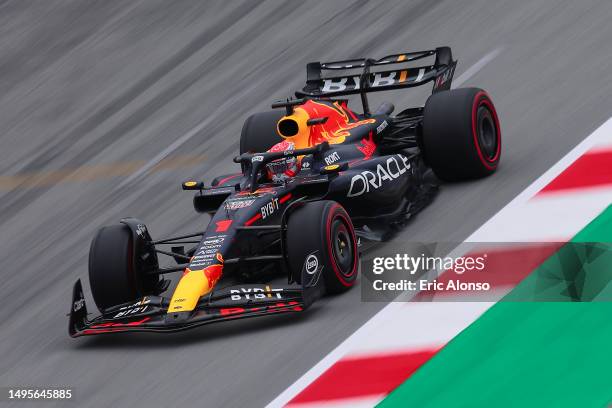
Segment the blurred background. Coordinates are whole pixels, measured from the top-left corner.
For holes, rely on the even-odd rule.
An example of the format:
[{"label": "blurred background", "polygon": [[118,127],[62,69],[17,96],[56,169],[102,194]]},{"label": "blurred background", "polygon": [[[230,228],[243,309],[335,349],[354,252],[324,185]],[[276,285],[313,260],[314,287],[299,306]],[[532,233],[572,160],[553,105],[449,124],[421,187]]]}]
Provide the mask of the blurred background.
[{"label": "blurred background", "polygon": [[[461,241],[611,115],[612,4],[608,0],[461,1],[444,0],[220,1],[106,0],[102,1],[0,0],[0,257],[2,265],[0,292],[4,311],[0,332],[0,386],[72,386],[79,407],[156,406],[264,406],[385,305],[360,302],[358,289],[337,298],[323,300],[306,314],[223,324],[172,335],[121,335],[72,341],[66,332],[72,282],[87,275],[87,256],[91,238],[98,227],[130,215],[145,220],[154,237],[204,228],[208,219],[193,212],[191,194],[180,190],[181,181],[193,175],[209,182],[214,176],[237,169],[230,159],[237,153],[241,124],[250,113],[269,109],[270,102],[289,96],[304,84],[306,62],[362,57],[380,58],[386,54],[450,46],[459,62],[455,76],[462,85],[486,88],[497,105],[505,138],[499,174],[487,180],[442,187],[439,197],[397,239]],[[430,88],[373,95],[371,105],[390,99],[398,110],[425,102]]]}]

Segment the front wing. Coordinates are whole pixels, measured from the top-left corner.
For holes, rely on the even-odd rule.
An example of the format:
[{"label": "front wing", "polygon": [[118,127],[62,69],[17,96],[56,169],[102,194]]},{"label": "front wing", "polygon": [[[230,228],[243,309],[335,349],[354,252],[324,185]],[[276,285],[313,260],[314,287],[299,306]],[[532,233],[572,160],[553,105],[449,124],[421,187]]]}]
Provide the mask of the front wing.
[{"label": "front wing", "polygon": [[98,316],[90,320],[88,314],[83,293],[81,281],[77,280],[73,288],[73,295],[69,319],[69,333],[71,337],[123,332],[175,332],[215,322],[281,313],[300,312],[307,308],[315,299],[321,296],[322,292],[318,287],[306,288],[295,285],[280,286],[276,285],[243,285],[233,286],[216,291],[210,296],[203,297],[193,312],[167,313],[169,300],[159,296],[146,296],[140,299],[105,310]]}]

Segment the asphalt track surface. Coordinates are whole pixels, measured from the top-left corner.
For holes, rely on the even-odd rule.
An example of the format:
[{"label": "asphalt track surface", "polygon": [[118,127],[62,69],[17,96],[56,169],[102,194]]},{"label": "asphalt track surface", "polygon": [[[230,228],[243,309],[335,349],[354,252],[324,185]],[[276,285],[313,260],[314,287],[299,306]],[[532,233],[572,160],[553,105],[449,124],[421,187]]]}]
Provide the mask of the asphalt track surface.
[{"label": "asphalt track surface", "polygon": [[[477,182],[443,186],[435,202],[415,219],[397,239],[461,241],[611,115],[612,4],[607,0],[559,1],[321,1],[88,1],[72,2],[15,0],[0,2],[0,250],[2,261],[0,355],[0,386],[69,386],[75,390],[74,403],[80,407],[159,406],[239,407],[265,405],[385,305],[360,302],[360,290],[322,300],[305,314],[220,324],[171,335],[139,334],[70,339],[66,332],[72,282],[85,276],[89,242],[96,228],[129,215],[144,219],[155,236],[202,229],[207,220],[192,211],[190,193],[180,192],[180,181],[193,174],[208,179],[235,168],[228,158],[236,153],[241,123],[249,113],[267,109],[271,101],[285,97],[304,83],[306,62],[364,56],[380,57],[388,53],[450,45],[459,61],[455,78],[491,51],[497,55],[463,84],[488,89],[496,104],[502,123],[504,140],[502,164],[496,176]],[[385,94],[399,107],[425,103],[426,89]],[[373,106],[384,97],[375,96]]]}]

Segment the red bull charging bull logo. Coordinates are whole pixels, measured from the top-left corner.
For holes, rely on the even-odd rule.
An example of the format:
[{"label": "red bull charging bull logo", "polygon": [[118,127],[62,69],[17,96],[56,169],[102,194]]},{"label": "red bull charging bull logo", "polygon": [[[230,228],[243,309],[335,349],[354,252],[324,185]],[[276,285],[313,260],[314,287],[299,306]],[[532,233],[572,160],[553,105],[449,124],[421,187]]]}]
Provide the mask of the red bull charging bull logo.
[{"label": "red bull charging bull logo", "polygon": [[[327,141],[331,144],[343,143],[350,134],[349,130],[365,124],[375,123],[375,119],[357,120],[357,117],[347,108],[345,104],[337,101],[332,103],[319,101],[308,100],[303,104],[296,107],[291,115],[285,116],[278,121],[277,130],[280,136],[294,144],[296,149],[300,149],[310,147]],[[328,118],[325,123],[308,126],[306,122],[310,119],[324,118]]]}]

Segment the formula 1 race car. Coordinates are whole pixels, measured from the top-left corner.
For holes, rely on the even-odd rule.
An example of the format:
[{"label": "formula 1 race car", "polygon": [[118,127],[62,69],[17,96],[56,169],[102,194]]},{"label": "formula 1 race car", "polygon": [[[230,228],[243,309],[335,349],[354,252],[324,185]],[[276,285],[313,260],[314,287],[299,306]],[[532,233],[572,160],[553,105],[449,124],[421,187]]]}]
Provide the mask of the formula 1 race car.
[{"label": "formula 1 race car", "polygon": [[[494,173],[500,160],[501,136],[497,113],[487,92],[476,88],[449,90],[456,64],[447,46],[433,50],[391,55],[378,60],[366,59],[307,64],[307,85],[294,98],[272,104],[273,111],[253,114],[244,123],[240,141],[240,155],[234,158],[242,171],[214,179],[208,186],[197,180],[184,181],[182,189],[196,191],[193,202],[196,211],[211,217],[203,231],[153,241],[144,223],[131,217],[99,230],[90,245],[89,278],[93,299],[102,314],[89,318],[80,280],[74,284],[68,334],[75,336],[132,331],[177,331],[212,322],[278,313],[302,311],[323,295],[341,293],[355,285],[359,267],[359,253],[373,243],[385,240],[433,199],[439,180],[456,181],[480,178]],[[376,91],[413,87],[433,81],[433,90],[424,107],[408,108],[393,116],[394,106],[386,102],[371,113],[366,94]],[[360,94],[364,113],[355,113],[342,96]],[[165,296],[171,281],[162,277],[173,272],[183,272],[170,296]],[[429,57],[435,58],[433,65],[406,68],[406,64]],[[176,266],[160,267],[158,253],[174,258]],[[343,71],[338,76],[322,76],[331,71]],[[385,71],[375,70],[388,65],[395,69]],[[273,283],[283,277],[283,284]]]}]

